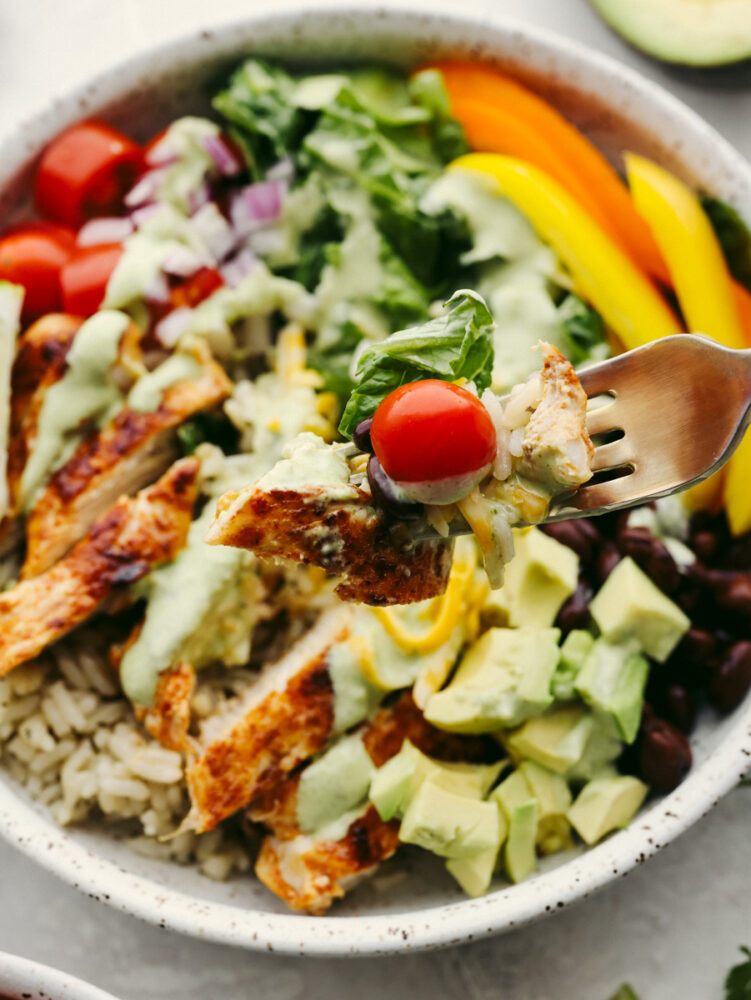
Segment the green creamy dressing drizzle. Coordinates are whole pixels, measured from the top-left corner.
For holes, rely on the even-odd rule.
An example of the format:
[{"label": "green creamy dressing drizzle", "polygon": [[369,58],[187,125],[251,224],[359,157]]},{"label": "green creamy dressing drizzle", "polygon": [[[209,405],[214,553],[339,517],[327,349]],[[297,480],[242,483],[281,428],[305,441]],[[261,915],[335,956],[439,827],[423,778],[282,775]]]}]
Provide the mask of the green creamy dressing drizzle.
[{"label": "green creamy dressing drizzle", "polygon": [[20,499],[24,509],[29,509],[37,493],[51,473],[67,459],[81,440],[80,426],[86,421],[102,422],[121,402],[121,393],[111,378],[110,370],[117,359],[120,340],[129,323],[129,317],[119,312],[104,309],[88,319],[80,328],[67,355],[67,369],[61,379],[47,390],[39,414],[36,439],[21,478]]},{"label": "green creamy dressing drizzle", "polygon": [[[223,598],[239,590],[249,556],[244,550],[205,544],[204,539],[215,512],[215,503],[211,502],[190,528],[186,546],[172,562],[153,571],[147,579],[148,601],[144,624],[138,639],[125,654],[120,669],[121,682],[125,693],[133,702],[144,705],[152,703],[159,675],[184,656],[195,669],[212,660],[226,658],[227,650],[221,648],[222,635],[215,635],[216,627],[224,633],[223,623],[217,620],[217,606]],[[242,662],[249,654],[249,641],[245,649],[234,652],[235,662]],[[190,643],[190,656],[186,655]]]},{"label": "green creamy dressing drizzle", "polygon": [[302,772],[297,794],[297,818],[301,831],[308,833],[326,828],[366,800],[375,768],[359,734],[354,734],[341,739]]},{"label": "green creamy dressing drizzle", "polygon": [[349,466],[341,452],[333,448],[312,432],[304,432],[284,447],[281,460],[258,481],[257,488],[262,490],[312,488],[322,488],[327,498],[333,500],[350,500],[356,497],[356,490],[349,483]]},{"label": "green creamy dressing drizzle", "polygon": [[368,682],[362,673],[357,657],[349,644],[345,642],[334,645],[328,655],[328,666],[334,694],[334,716],[333,731],[338,734],[346,731],[369,716],[380,702],[386,692],[377,688]]},{"label": "green creamy dressing drizzle", "polygon": [[131,390],[127,398],[127,407],[138,412],[155,412],[160,406],[163,392],[177,382],[198,378],[201,373],[201,366],[192,356],[177,352],[152,371],[140,377]]}]

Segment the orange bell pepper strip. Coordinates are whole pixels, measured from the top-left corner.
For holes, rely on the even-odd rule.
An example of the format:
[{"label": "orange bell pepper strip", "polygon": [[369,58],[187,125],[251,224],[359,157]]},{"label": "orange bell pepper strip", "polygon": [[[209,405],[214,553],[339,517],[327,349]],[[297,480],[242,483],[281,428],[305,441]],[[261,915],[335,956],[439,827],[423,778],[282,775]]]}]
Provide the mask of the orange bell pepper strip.
[{"label": "orange bell pepper strip", "polygon": [[[467,128],[454,106],[459,101],[480,102],[523,121],[555,148],[559,159],[565,159],[579,180],[579,187],[584,187],[599,206],[598,216],[609,219],[608,229],[635,263],[648,274],[666,285],[669,281],[668,270],[648,228],[635,210],[627,189],[621,179],[599,150],[557,110],[531,90],[498,70],[466,61],[438,61],[427,67],[441,71],[453,115]],[[474,133],[469,145],[481,150],[486,147],[482,136]],[[523,152],[509,147],[504,152],[525,159]],[[537,163],[543,170],[546,164]]]},{"label": "orange bell pepper strip", "polygon": [[732,286],[733,296],[743,330],[746,338],[747,346],[751,346],[751,292],[741,284],[733,279]]},{"label": "orange bell pepper strip", "polygon": [[661,337],[681,332],[681,328],[667,304],[649,280],[561,185],[539,168],[517,159],[496,154],[473,153],[459,158],[449,166],[449,170],[472,170],[493,178],[499,193],[515,203],[545,241],[551,245],[571,274],[575,287],[599,312],[628,350]]},{"label": "orange bell pepper strip", "polygon": [[451,102],[452,114],[462,125],[467,141],[472,149],[485,152],[505,154],[519,158],[544,170],[574,196],[595,221],[618,243],[620,239],[594,196],[576,170],[557,151],[555,145],[548,140],[545,135],[517,115],[497,106],[468,99],[458,99]]}]

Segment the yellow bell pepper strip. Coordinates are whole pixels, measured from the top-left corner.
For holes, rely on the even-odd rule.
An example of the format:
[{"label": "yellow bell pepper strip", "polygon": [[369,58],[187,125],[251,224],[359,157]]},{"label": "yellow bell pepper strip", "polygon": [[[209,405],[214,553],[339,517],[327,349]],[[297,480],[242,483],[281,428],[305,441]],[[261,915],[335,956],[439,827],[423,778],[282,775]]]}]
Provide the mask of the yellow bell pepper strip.
[{"label": "yellow bell pepper strip", "polygon": [[474,153],[458,158],[448,168],[452,170],[472,170],[491,177],[497,182],[498,192],[512,201],[529,220],[541,237],[551,245],[571,274],[575,287],[599,312],[627,349],[635,348],[661,337],[682,332],[677,319],[649,280],[561,185],[540,169],[517,159],[495,154]]},{"label": "yellow bell pepper strip", "polygon": [[[508,137],[506,147],[489,146],[498,139],[494,131],[484,135],[471,121],[464,118],[462,101],[481,103],[522,121],[555,148],[558,159],[567,161],[570,170],[578,179],[577,189],[584,188],[588,193],[585,207],[595,200],[599,208],[593,215],[608,220],[604,228],[640,268],[654,278],[666,284],[669,280],[668,271],[650,231],[634,208],[624,183],[600,151],[554,107],[527,87],[496,69],[467,61],[438,61],[425,68],[436,69],[442,74],[452,113],[464,127],[470,146],[479,151],[501,152],[524,159],[531,159],[522,150],[513,146],[513,136]],[[533,161],[538,166],[545,168],[545,164]],[[569,188],[570,192],[576,196],[576,190]]]},{"label": "yellow bell pepper strip", "polygon": [[732,288],[730,274],[719,243],[699,200],[691,189],[676,177],[650,160],[628,152],[625,156],[630,189],[637,210],[650,227],[667,263],[680,306],[690,331],[703,334],[730,348],[740,349],[747,346]]},{"label": "yellow bell pepper strip", "polygon": [[472,149],[487,152],[512,155],[544,170],[576,198],[581,205],[604,230],[618,243],[618,236],[611,226],[607,217],[602,211],[593,192],[541,131],[534,128],[518,115],[490,104],[463,98],[451,102],[452,114],[462,125],[467,141]]},{"label": "yellow bell pepper strip", "polygon": [[751,530],[751,431],[747,431],[743,440],[728,464],[724,490],[724,502],[728,523],[732,534],[737,537]]},{"label": "yellow bell pepper strip", "polygon": [[[698,199],[688,186],[658,165],[640,156],[629,153],[626,157],[627,173],[636,208],[651,228],[667,262],[682,311],[690,330],[707,335],[728,347],[738,349],[746,347],[747,342],[738,305],[744,297],[735,289],[718,240]],[[728,464],[725,476],[720,473],[689,491],[688,500],[692,506],[704,509],[715,507],[721,490],[731,532],[738,535],[751,527],[751,441],[748,435]]]}]

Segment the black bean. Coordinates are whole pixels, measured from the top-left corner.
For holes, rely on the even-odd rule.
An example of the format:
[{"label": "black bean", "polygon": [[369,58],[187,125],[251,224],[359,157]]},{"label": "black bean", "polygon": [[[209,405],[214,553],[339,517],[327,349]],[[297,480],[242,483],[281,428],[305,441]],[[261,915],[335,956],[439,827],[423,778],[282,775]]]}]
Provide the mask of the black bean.
[{"label": "black bean", "polygon": [[402,500],[395,495],[391,482],[385,473],[379,461],[375,455],[371,455],[366,469],[374,504],[400,520],[406,521],[419,519],[424,514],[424,508],[422,504]]},{"label": "black bean", "polygon": [[720,711],[728,712],[735,708],[744,698],[751,685],[751,641],[744,640],[735,643],[728,651],[717,668],[711,673],[707,691],[710,702]]},{"label": "black bean", "polygon": [[547,534],[576,552],[582,562],[587,565],[592,562],[601,542],[601,535],[593,523],[589,519],[580,518],[547,524],[544,529]]},{"label": "black bean", "polygon": [[557,615],[556,624],[565,635],[574,629],[587,629],[590,623],[590,615],[589,606],[593,596],[593,590],[584,579],[580,578],[577,589],[564,604]]},{"label": "black bean", "polygon": [[726,569],[747,570],[751,565],[751,532],[732,541],[725,550],[721,552],[718,561],[719,565]]},{"label": "black bean", "polygon": [[716,636],[707,630],[692,626],[681,640],[673,655],[685,660],[692,666],[710,666],[717,654],[718,645]]},{"label": "black bean", "polygon": [[664,543],[653,535],[645,527],[625,528],[616,539],[616,543],[623,556],[630,556],[647,574],[664,593],[672,594],[677,590],[681,582],[681,574],[673,558]]},{"label": "black bean", "polygon": [[685,735],[675,726],[663,719],[653,716],[645,720],[639,746],[639,761],[641,775],[647,783],[658,792],[665,793],[672,791],[683,779],[690,769],[692,762],[692,754],[690,745]]},{"label": "black bean", "polygon": [[597,556],[595,567],[595,575],[597,580],[600,584],[604,583],[617,564],[621,561],[622,555],[614,545],[606,543],[600,550]]},{"label": "black bean", "polygon": [[353,442],[360,451],[371,454],[373,453],[373,448],[370,434],[373,418],[369,417],[361,421],[355,428],[353,432]]},{"label": "black bean", "polygon": [[664,709],[666,718],[685,734],[690,734],[694,726],[697,712],[695,701],[686,687],[680,684],[670,684],[667,688],[664,695]]},{"label": "black bean", "polygon": [[708,530],[697,532],[690,537],[690,547],[701,562],[711,562],[717,554],[719,547],[719,543],[715,534]]}]

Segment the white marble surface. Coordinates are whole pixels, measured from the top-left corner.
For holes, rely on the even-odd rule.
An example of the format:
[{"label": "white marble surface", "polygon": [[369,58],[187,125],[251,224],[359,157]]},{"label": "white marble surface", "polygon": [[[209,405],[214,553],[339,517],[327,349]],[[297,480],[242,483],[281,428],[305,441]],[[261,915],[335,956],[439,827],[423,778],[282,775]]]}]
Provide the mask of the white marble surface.
[{"label": "white marble surface", "polygon": [[[751,788],[740,788],[676,844],[628,878],[582,906],[503,938],[438,953],[389,959],[351,961],[283,959],[274,956],[247,954],[162,933],[87,899],[40,870],[5,844],[0,844],[0,948],[69,970],[127,1000],[241,1000],[334,1000],[355,995],[361,1000],[440,997],[476,1000],[505,997],[515,1000],[605,1000],[620,982],[628,978],[646,1000],[719,1000],[724,972],[736,958],[738,944],[751,942]],[[126,0],[118,5],[104,0],[0,0],[0,138],[12,125],[53,97],[137,48],[242,16],[254,0]],[[665,70],[627,48],[601,24],[582,0],[466,0],[479,9],[501,6],[508,15],[556,30],[624,60],[657,80],[703,114],[744,153],[751,158],[751,68],[705,75]],[[459,0],[432,0],[433,7],[451,6]],[[426,0],[412,0],[412,6],[426,6]]]}]

